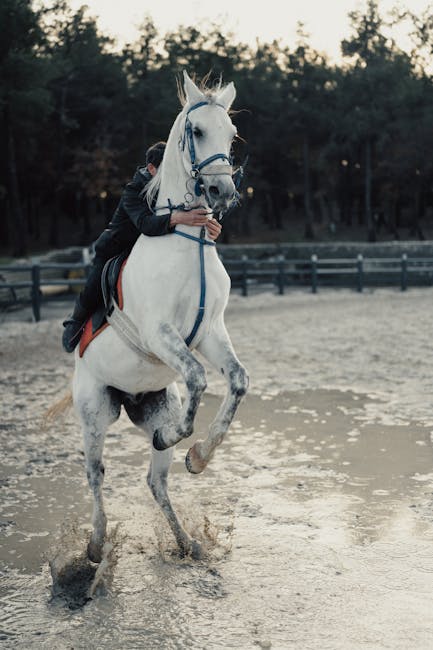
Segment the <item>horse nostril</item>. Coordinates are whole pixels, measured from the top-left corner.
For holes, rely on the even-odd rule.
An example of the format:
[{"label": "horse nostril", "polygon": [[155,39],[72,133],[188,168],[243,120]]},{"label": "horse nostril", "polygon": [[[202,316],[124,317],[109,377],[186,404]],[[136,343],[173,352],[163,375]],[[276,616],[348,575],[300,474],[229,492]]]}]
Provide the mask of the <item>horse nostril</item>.
[{"label": "horse nostril", "polygon": [[219,190],[217,186],[212,185],[212,186],[209,187],[209,192],[212,196],[216,197],[219,196]]}]

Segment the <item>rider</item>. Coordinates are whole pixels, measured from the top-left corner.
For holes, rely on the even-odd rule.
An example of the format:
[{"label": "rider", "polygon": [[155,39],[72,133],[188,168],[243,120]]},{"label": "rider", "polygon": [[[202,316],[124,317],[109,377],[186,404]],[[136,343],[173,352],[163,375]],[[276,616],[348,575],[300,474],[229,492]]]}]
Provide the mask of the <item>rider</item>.
[{"label": "rider", "polygon": [[166,144],[165,142],[157,142],[146,151],[146,166],[138,167],[132,180],[127,184],[111,221],[95,243],[95,254],[86,284],[78,297],[72,315],[63,323],[64,329],[62,340],[64,349],[68,352],[72,352],[80,339],[86,321],[103,303],[101,280],[102,271],[107,260],[125,251],[131,250],[140,234],[151,236],[165,235],[172,232],[177,224],[193,226],[206,226],[210,238],[216,240],[221,231],[221,226],[215,218],[209,219],[205,207],[199,207],[186,211],[178,210],[156,215],[148,204],[146,197],[146,185],[156,173],[162,160]]}]

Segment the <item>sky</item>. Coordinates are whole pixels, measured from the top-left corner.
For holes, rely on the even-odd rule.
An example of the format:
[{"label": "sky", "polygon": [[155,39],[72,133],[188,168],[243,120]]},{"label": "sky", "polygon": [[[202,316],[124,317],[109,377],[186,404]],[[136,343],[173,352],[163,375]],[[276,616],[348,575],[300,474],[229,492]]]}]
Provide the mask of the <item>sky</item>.
[{"label": "sky", "polygon": [[[116,38],[119,46],[135,40],[138,32],[137,27],[147,14],[151,16],[159,32],[164,33],[181,25],[198,25],[216,21],[226,27],[226,32],[231,31],[243,42],[253,46],[258,38],[261,42],[270,42],[277,38],[287,45],[293,44],[298,21],[305,22],[306,31],[311,35],[311,44],[314,48],[327,53],[332,60],[338,61],[340,52],[339,44],[342,39],[350,34],[348,13],[353,10],[363,8],[366,4],[361,0],[179,0],[156,0],[152,3],[147,0],[123,0],[114,2],[110,0],[70,0],[71,7],[77,8],[83,4],[87,4],[91,14],[97,17],[101,31]],[[414,13],[420,13],[428,7],[430,0],[381,0],[380,5],[383,14],[396,5],[409,7]],[[404,30],[392,33],[400,46],[405,50],[411,46]]]}]

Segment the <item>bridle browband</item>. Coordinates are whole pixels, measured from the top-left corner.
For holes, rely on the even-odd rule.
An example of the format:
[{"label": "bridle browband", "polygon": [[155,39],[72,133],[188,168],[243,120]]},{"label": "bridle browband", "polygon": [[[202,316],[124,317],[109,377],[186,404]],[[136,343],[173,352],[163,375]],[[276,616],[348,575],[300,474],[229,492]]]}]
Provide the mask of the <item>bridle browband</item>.
[{"label": "bridle browband", "polygon": [[[220,153],[215,154],[198,163],[196,159],[196,154],[194,142],[194,137],[192,124],[189,118],[189,114],[196,109],[206,105],[211,105],[209,101],[201,101],[191,106],[188,110],[186,114],[184,133],[183,137],[180,143],[180,146],[183,152],[187,143],[191,164],[191,169],[190,173],[192,178],[196,180],[194,191],[196,196],[202,195],[201,176],[206,175],[218,175],[229,174],[231,177],[233,173],[232,160],[226,154]],[[216,160],[226,160],[230,165],[211,165]],[[221,104],[216,103],[213,105],[221,107],[225,111],[225,107]],[[205,172],[204,167],[210,167]]]}]

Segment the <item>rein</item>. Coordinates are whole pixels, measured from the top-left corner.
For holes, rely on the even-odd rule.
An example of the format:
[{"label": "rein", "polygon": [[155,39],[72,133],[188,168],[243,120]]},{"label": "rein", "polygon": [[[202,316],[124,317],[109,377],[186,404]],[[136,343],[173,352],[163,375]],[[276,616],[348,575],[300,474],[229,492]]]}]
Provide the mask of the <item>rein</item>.
[{"label": "rein", "polygon": [[204,249],[205,245],[211,246],[215,246],[215,242],[206,240],[205,237],[205,230],[202,226],[200,237],[196,237],[183,232],[174,230],[174,234],[194,241],[199,243],[200,273],[200,298],[198,312],[191,332],[185,340],[185,344],[189,346],[193,340],[203,319],[205,310],[206,288],[205,259],[204,261]]}]

